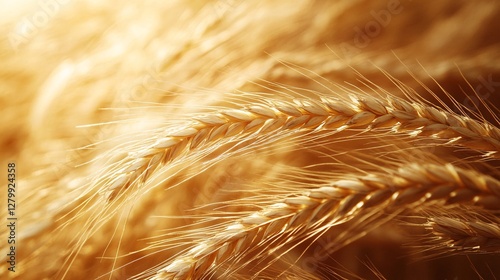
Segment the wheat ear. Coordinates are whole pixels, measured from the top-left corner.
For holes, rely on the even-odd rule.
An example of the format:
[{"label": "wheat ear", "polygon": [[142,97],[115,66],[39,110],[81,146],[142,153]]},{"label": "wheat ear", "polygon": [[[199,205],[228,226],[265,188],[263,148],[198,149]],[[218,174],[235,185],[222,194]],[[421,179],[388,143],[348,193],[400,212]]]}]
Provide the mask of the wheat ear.
[{"label": "wheat ear", "polygon": [[300,232],[311,232],[319,227],[325,228],[348,221],[362,211],[373,209],[397,210],[415,204],[421,205],[425,202],[439,200],[448,203],[472,203],[488,208],[500,208],[500,181],[475,171],[459,168],[449,164],[444,165],[426,164],[413,164],[400,168],[395,172],[345,180],[336,181],[330,185],[313,189],[304,195],[287,197],[261,211],[257,212],[238,220],[210,238],[202,241],[196,246],[174,260],[160,271],[152,279],[189,279],[199,277],[217,265],[235,256],[242,255],[251,248],[265,244],[266,240],[273,239],[293,231],[293,238],[298,238]]},{"label": "wheat ear", "polygon": [[471,253],[477,253],[500,252],[500,223],[497,218],[495,221],[486,221],[476,220],[472,221],[452,218],[448,217],[434,217],[429,219],[429,221],[426,226],[432,231],[432,234],[437,238],[436,243],[441,246],[445,246],[448,250]]},{"label": "wheat ear", "polygon": [[369,129],[390,128],[397,132],[407,132],[415,136],[444,139],[455,145],[477,150],[497,156],[500,148],[500,130],[487,123],[481,123],[472,119],[392,97],[383,100],[375,97],[366,96],[354,98],[350,101],[324,97],[319,101],[309,99],[297,100],[293,103],[282,101],[271,101],[267,104],[250,105],[245,108],[227,110],[197,118],[191,124],[176,131],[158,137],[155,143],[139,151],[130,153],[117,170],[107,173],[109,177],[104,180],[105,190],[111,193],[109,197],[113,197],[122,189],[134,183],[143,182],[158,167],[171,161],[180,155],[202,146],[205,148],[220,144],[224,141],[242,141],[267,135],[279,135],[280,131],[296,129],[325,130],[343,130],[349,128],[365,128]]}]

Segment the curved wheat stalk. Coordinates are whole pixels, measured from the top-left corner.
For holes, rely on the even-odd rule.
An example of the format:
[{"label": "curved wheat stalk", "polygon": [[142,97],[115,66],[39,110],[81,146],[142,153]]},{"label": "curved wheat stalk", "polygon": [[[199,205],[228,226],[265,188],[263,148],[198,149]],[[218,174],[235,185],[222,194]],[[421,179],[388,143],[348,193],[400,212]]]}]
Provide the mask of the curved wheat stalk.
[{"label": "curved wheat stalk", "polygon": [[197,118],[192,124],[157,138],[156,142],[143,150],[132,153],[119,165],[119,169],[107,173],[108,179],[102,180],[111,200],[122,189],[132,184],[145,181],[156,168],[173,160],[181,155],[201,147],[217,145],[225,141],[241,141],[273,134],[279,135],[279,132],[304,129],[313,130],[334,130],[339,131],[349,128],[364,128],[372,130],[380,128],[391,128],[396,132],[405,132],[415,136],[448,140],[448,143],[483,152],[497,157],[500,149],[500,129],[487,123],[482,123],[472,119],[418,104],[391,97],[384,100],[373,97],[365,96],[363,97],[352,97],[352,101],[323,97],[318,101],[309,99],[297,100],[293,103],[282,101],[269,101],[267,105],[260,104],[250,105],[245,108],[227,110]]},{"label": "curved wheat stalk", "polygon": [[418,206],[427,202],[439,200],[448,203],[472,203],[487,208],[500,208],[500,181],[472,170],[461,169],[450,164],[443,165],[429,164],[411,164],[393,172],[334,182],[330,185],[313,189],[304,195],[287,197],[259,212],[256,212],[229,225],[221,232],[206,240],[202,241],[196,246],[175,259],[157,273],[152,279],[188,279],[201,277],[216,266],[236,256],[244,255],[250,248],[263,245],[267,241],[292,232],[295,240],[303,233],[310,233],[319,228],[323,229],[346,222],[364,212],[372,210],[395,212],[413,205]]},{"label": "curved wheat stalk", "polygon": [[434,246],[446,247],[447,251],[473,253],[483,253],[500,252],[500,222],[498,218],[493,221],[486,221],[476,220],[472,221],[441,216],[430,218],[426,226],[430,229],[436,240]]}]

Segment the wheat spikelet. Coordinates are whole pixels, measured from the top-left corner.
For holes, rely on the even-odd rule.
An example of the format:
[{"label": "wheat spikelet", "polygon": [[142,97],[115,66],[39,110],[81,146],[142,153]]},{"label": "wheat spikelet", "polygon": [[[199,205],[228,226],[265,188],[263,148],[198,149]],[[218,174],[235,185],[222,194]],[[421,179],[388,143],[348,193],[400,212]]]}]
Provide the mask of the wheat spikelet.
[{"label": "wheat spikelet", "polygon": [[107,188],[111,200],[119,190],[139,180],[144,181],[157,167],[173,160],[180,155],[201,146],[219,145],[218,140],[234,141],[259,137],[269,134],[278,134],[284,130],[304,129],[315,130],[334,130],[339,131],[350,128],[367,128],[371,130],[387,127],[392,127],[394,131],[409,133],[416,136],[444,139],[451,143],[497,156],[500,148],[500,130],[492,125],[430,107],[408,102],[401,99],[391,98],[384,100],[366,96],[367,97],[354,97],[352,102],[323,97],[321,102],[312,100],[298,100],[294,103],[269,100],[267,105],[251,105],[243,109],[232,109],[197,118],[195,123],[164,136],[159,137],[154,144],[140,151],[131,153],[120,168],[114,172]]},{"label": "wheat spikelet", "polygon": [[266,240],[278,238],[283,235],[288,236],[287,242],[300,237],[304,232],[309,234],[320,228],[342,224],[362,212],[375,208],[387,211],[399,211],[412,205],[419,206],[429,201],[441,200],[448,204],[470,202],[487,208],[500,209],[500,182],[492,177],[481,175],[476,172],[455,167],[451,164],[443,165],[421,165],[415,164],[401,168],[393,174],[381,175],[338,181],[326,186],[310,190],[306,195],[289,197],[263,210],[235,222],[211,238],[200,243],[162,269],[153,279],[188,279],[200,277],[219,263],[223,263],[228,259],[243,254],[256,246],[265,247]]}]

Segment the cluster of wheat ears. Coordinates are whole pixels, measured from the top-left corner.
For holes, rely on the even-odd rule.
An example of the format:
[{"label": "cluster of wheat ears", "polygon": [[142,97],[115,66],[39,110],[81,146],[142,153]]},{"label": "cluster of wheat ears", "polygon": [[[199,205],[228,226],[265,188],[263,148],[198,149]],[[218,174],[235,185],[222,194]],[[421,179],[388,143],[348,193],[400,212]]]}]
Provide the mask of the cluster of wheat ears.
[{"label": "cluster of wheat ears", "polygon": [[[0,153],[3,173],[9,161],[17,163],[17,210],[18,224],[16,273],[4,268],[8,244],[2,240],[2,279],[475,279],[496,279],[500,273],[500,135],[499,102],[500,44],[496,36],[500,6],[496,1],[443,1],[432,5],[415,1],[298,1],[292,5],[286,1],[131,1],[119,5],[94,1],[68,2],[56,0],[29,4],[15,16],[3,11],[2,30],[9,37],[1,42],[0,65],[2,114]],[[2,202],[1,217],[5,221],[8,215]]]}]

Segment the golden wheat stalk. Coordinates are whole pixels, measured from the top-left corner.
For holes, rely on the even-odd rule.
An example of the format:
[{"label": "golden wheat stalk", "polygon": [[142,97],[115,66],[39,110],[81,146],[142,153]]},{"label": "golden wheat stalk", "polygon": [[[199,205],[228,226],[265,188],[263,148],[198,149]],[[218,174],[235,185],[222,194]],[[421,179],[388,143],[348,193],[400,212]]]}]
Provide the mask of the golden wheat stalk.
[{"label": "golden wheat stalk", "polygon": [[456,252],[477,253],[496,253],[500,252],[500,220],[496,217],[487,221],[477,220],[479,219],[469,220],[465,220],[462,218],[454,218],[443,216],[431,217],[426,225],[431,231],[435,238],[433,243],[433,247],[437,247],[441,249],[444,247],[448,253]]},{"label": "golden wheat stalk", "polygon": [[367,96],[359,96],[350,101],[325,97],[321,97],[321,102],[310,99],[295,100],[295,103],[280,101],[268,101],[267,105],[261,104],[250,105],[242,109],[230,109],[197,118],[194,123],[163,136],[159,136],[154,144],[143,149],[129,154],[127,158],[119,164],[117,170],[112,170],[107,174],[108,178],[102,180],[111,200],[122,189],[131,184],[145,181],[155,169],[201,146],[205,149],[210,146],[217,145],[222,141],[239,141],[276,134],[285,131],[305,129],[314,130],[334,130],[339,131],[349,128],[366,128],[371,130],[389,127],[398,132],[405,132],[415,136],[448,140],[449,144],[456,145],[484,152],[496,157],[500,148],[500,129],[487,123],[482,123],[475,120],[430,107],[389,96],[386,100]]},{"label": "golden wheat stalk", "polygon": [[324,186],[311,190],[305,195],[287,197],[263,210],[238,220],[228,226],[221,232],[206,240],[202,240],[197,245],[178,257],[165,267],[161,269],[153,279],[188,279],[201,277],[218,265],[238,256],[242,256],[253,248],[258,247],[265,248],[266,242],[287,235],[287,243],[297,239],[305,233],[311,234],[315,229],[326,228],[343,223],[362,213],[375,209],[374,211],[399,211],[412,205],[421,206],[430,201],[440,201],[450,204],[472,203],[487,208],[500,209],[500,181],[472,170],[467,170],[448,164],[444,165],[428,164],[410,164],[388,174],[382,174],[337,181],[328,186]]}]

